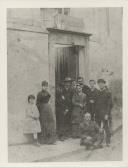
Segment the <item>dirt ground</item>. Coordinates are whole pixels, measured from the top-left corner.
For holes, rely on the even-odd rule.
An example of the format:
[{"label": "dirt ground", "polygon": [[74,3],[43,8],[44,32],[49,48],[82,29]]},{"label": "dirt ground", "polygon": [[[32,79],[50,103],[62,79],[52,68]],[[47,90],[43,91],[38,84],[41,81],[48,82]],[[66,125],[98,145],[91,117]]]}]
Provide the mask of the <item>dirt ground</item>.
[{"label": "dirt ground", "polygon": [[95,150],[93,151],[88,151],[84,149],[81,150],[77,152],[65,155],[55,158],[44,160],[42,160],[42,162],[44,161],[46,162],[47,160],[51,162],[67,162],[90,161],[121,161],[122,159],[122,129],[121,129],[116,132],[116,133],[112,138],[112,142],[110,147],[108,147],[104,146],[104,148]]}]

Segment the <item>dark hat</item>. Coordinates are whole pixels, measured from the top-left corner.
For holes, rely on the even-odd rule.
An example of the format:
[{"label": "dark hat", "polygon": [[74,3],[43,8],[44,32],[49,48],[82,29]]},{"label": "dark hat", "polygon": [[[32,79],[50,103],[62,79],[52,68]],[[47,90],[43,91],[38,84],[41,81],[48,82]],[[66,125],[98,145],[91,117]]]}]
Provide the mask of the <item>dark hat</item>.
[{"label": "dark hat", "polygon": [[105,85],[106,81],[103,79],[98,79],[97,83],[104,83]]},{"label": "dark hat", "polygon": [[64,82],[72,82],[72,79],[70,77],[66,77],[64,80]]},{"label": "dark hat", "polygon": [[48,86],[48,82],[46,81],[42,81],[42,86]]}]

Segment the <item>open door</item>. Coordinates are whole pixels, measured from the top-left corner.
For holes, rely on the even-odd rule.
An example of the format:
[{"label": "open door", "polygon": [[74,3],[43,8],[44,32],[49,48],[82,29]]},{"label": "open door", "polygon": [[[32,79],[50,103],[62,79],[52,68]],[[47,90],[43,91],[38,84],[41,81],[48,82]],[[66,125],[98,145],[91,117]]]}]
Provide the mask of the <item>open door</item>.
[{"label": "open door", "polygon": [[71,77],[73,79],[77,79],[77,78],[79,74],[79,56],[78,54],[79,50],[77,46],[67,46],[63,45],[65,46],[56,47],[55,65],[55,76],[56,84],[60,83],[61,82],[66,78],[64,77]]}]

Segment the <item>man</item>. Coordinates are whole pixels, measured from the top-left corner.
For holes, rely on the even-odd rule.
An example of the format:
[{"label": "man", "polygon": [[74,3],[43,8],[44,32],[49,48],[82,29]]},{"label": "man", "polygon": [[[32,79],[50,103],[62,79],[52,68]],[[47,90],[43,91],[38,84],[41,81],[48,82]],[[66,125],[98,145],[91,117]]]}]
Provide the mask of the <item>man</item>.
[{"label": "man", "polygon": [[62,94],[62,85],[60,82],[56,87],[56,122],[57,128],[56,126],[58,138],[61,140],[63,140],[64,134],[64,116],[65,106],[63,101],[64,101]]},{"label": "man", "polygon": [[89,81],[90,89],[90,90],[88,94],[87,107],[88,112],[91,114],[91,117],[94,122],[95,119],[95,108],[98,92],[98,91],[95,86],[96,82],[95,84],[95,80],[91,80]]},{"label": "man", "polygon": [[112,97],[110,92],[107,88],[106,90],[106,81],[103,79],[98,79],[98,81],[97,82],[100,90],[99,90],[96,102],[96,120],[99,125],[100,126],[105,130],[106,138],[106,145],[108,146],[110,145],[111,133],[112,119],[111,115],[112,103]]},{"label": "man", "polygon": [[91,115],[90,113],[86,113],[84,116],[84,120],[83,121],[80,125],[81,132],[81,136],[80,145],[82,145],[86,146],[86,149],[91,149],[100,148],[102,147],[103,137],[103,130],[101,129],[100,128],[97,123],[92,121],[91,119]]},{"label": "man", "polygon": [[72,79],[70,77],[66,77],[64,81],[64,87],[62,91],[62,95],[64,99],[65,111],[64,110],[65,116],[65,134],[68,138],[71,134],[71,119],[72,105],[72,96],[73,96],[71,88]]},{"label": "man", "polygon": [[57,99],[56,98],[57,111],[58,123],[59,121],[58,126],[59,126],[58,128],[58,132],[60,140],[65,140],[71,133],[71,117],[72,103],[72,99],[71,82],[72,82],[71,78],[67,77],[64,81],[62,90],[58,92],[56,97]]},{"label": "man", "polygon": [[78,83],[82,86],[82,90],[85,95],[86,93],[87,98],[90,91],[90,88],[86,85],[84,84],[83,77],[81,77],[79,76],[77,80]]}]

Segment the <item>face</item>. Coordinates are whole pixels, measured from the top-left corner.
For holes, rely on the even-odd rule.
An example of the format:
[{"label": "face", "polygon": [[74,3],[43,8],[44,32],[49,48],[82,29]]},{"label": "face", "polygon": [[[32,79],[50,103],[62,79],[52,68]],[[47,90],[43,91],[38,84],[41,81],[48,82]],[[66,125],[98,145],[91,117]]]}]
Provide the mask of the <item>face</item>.
[{"label": "face", "polygon": [[95,86],[95,81],[90,81],[89,84],[91,88],[94,88]]},{"label": "face", "polygon": [[77,87],[77,91],[80,92],[82,92],[82,88],[79,84]]},{"label": "face", "polygon": [[99,83],[98,84],[99,88],[102,89],[105,87],[105,84],[101,82]]},{"label": "face", "polygon": [[65,87],[64,85],[65,89],[69,89],[70,87],[70,83],[65,83]]},{"label": "face", "polygon": [[29,100],[30,105],[31,104],[35,104],[35,99],[31,98]]},{"label": "face", "polygon": [[72,87],[75,88],[76,88],[76,82],[74,80],[72,83]]},{"label": "face", "polygon": [[45,85],[43,86],[42,87],[43,90],[48,90],[48,86]]},{"label": "face", "polygon": [[85,117],[84,117],[86,121],[90,121],[91,119],[91,115],[89,114],[86,115],[85,113]]}]

